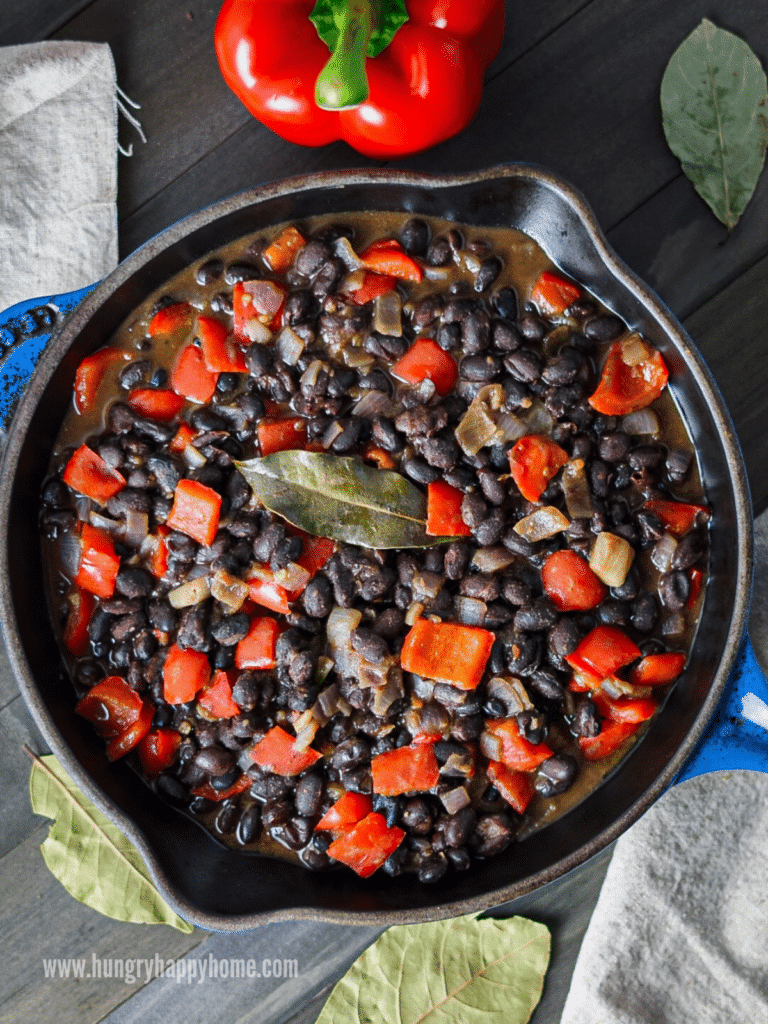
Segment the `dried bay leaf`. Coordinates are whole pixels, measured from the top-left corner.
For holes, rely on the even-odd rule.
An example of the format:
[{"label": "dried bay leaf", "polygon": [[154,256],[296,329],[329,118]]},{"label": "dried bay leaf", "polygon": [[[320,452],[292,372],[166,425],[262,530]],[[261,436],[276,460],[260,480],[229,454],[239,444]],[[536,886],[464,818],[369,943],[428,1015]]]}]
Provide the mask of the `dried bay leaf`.
[{"label": "dried bay leaf", "polygon": [[474,914],[445,921],[392,927],[361,955],[341,981],[335,986],[316,1024],[380,1024],[381,1020],[403,1024],[526,1024],[540,999],[550,955],[550,933],[544,925],[519,917],[504,919],[479,919]]},{"label": "dried bay leaf", "polygon": [[44,860],[50,871],[77,900],[109,917],[134,923],[167,924],[189,935],[194,928],[178,916],[165,902],[156,889],[139,854],[122,834],[82,793],[67,776],[55,756],[34,757],[30,780],[30,795],[33,812],[52,819],[48,835],[41,847]]},{"label": "dried bay leaf", "polygon": [[663,125],[668,144],[696,189],[718,218],[730,230],[737,222],[753,193],[764,164],[768,137],[768,92],[765,73],[757,57],[742,39],[704,19],[673,54],[662,78],[661,97]]},{"label": "dried bay leaf", "polygon": [[418,488],[400,473],[369,467],[362,459],[296,450],[288,450],[235,464],[265,507],[308,533],[342,542],[378,549],[424,547],[452,540],[426,535],[426,498]]}]

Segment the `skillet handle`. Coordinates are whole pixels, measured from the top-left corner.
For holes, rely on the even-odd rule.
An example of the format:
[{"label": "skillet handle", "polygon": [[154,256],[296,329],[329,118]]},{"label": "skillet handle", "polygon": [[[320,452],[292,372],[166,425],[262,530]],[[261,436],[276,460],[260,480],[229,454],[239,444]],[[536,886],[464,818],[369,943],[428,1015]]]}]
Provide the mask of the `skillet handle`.
[{"label": "skillet handle", "polygon": [[66,318],[96,286],[97,282],[83,288],[53,296],[35,298],[16,304],[0,313],[0,438],[4,438],[21,394],[48,342]]},{"label": "skillet handle", "polygon": [[718,707],[701,740],[675,780],[673,785],[709,772],[733,769],[751,770],[768,773],[768,681],[756,659],[755,653],[749,636],[745,635],[738,658]]}]

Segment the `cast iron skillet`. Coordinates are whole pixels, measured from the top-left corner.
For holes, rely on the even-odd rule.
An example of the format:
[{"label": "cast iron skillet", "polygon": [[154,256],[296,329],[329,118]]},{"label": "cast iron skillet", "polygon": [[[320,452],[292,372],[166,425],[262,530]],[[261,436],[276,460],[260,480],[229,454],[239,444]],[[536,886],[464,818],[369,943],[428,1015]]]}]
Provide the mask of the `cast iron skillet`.
[{"label": "cast iron skillet", "polygon": [[[9,655],[21,690],[48,743],[70,776],[139,849],[162,895],[187,921],[212,930],[245,930],[267,921],[310,918],[350,924],[388,924],[430,920],[488,908],[518,897],[560,876],[613,841],[650,806],[678,774],[712,716],[736,658],[746,620],[751,573],[751,509],[743,464],[728,413],[703,361],[684,331],[662,304],[611,252],[584,200],[560,179],[531,165],[508,165],[469,175],[437,177],[409,172],[379,170],[321,174],[267,185],[224,200],[169,228],[126,260],[82,302],[45,351],[15,414],[5,449],[0,506],[0,613]],[[220,847],[197,825],[156,798],[122,761],[110,765],[94,740],[90,725],[74,715],[74,693],[64,673],[44,603],[38,531],[38,498],[55,437],[70,400],[75,369],[84,356],[102,345],[148,293],[215,247],[278,222],[354,210],[396,210],[487,226],[514,226],[532,236],[559,265],[662,351],[671,372],[671,391],[694,440],[708,499],[714,509],[709,583],[691,662],[641,741],[600,787],[562,818],[499,855],[435,886],[422,886],[411,877],[358,879],[346,871],[317,874],[282,861],[244,856]]]}]

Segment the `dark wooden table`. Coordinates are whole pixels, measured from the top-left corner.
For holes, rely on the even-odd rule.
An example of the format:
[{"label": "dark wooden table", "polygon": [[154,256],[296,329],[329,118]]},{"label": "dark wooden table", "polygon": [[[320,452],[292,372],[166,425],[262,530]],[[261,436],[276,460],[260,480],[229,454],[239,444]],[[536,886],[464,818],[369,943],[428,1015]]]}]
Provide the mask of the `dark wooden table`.
[{"label": "dark wooden table", "polygon": [[[536,3],[508,3],[508,24],[502,52],[488,72],[482,107],[473,124],[459,137],[401,165],[431,171],[461,171],[519,159],[543,164],[573,182],[588,198],[616,251],[655,289],[683,322],[704,354],[730,407],[746,458],[756,512],[768,505],[768,230],[768,174],[764,174],[742,221],[729,237],[695,193],[664,143],[658,97],[661,76],[671,53],[704,16],[744,37],[768,67],[768,21],[763,0],[540,0]],[[108,920],[73,901],[45,869],[39,849],[48,825],[30,812],[27,791],[29,764],[20,749],[22,741],[44,751],[3,657],[0,667],[0,892],[0,1014],[3,1021],[116,1022],[313,1022],[332,984],[377,933],[375,929],[306,924],[271,925],[246,935],[223,935],[134,926]],[[204,0],[2,0],[0,46],[56,38],[110,43],[121,87],[136,103],[149,142],[142,146],[124,123],[125,142],[134,141],[134,157],[119,160],[119,209],[122,255],[184,215],[238,190],[287,175],[371,164],[343,144],[308,150],[286,143],[252,120],[220,79],[211,40],[218,4]],[[286,957],[298,960],[299,977],[287,980],[232,980],[189,985],[160,980],[45,979],[42,958],[155,958]],[[548,923],[553,933],[553,959],[535,1024],[558,1021],[577,953],[611,854],[607,851],[575,873],[524,900],[514,910]]]}]

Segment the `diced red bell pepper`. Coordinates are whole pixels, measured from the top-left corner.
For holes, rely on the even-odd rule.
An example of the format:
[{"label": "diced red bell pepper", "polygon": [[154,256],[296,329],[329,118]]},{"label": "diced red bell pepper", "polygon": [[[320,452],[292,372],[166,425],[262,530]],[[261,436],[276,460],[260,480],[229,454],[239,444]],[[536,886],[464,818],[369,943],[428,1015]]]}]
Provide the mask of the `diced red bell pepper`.
[{"label": "diced red bell pepper", "polygon": [[148,336],[153,337],[163,334],[171,334],[189,323],[193,312],[192,305],[182,302],[169,305],[157,311],[150,321],[147,330]]},{"label": "diced red bell pepper", "polygon": [[154,716],[154,706],[149,702],[143,702],[137,720],[118,736],[111,739],[107,745],[106,752],[108,760],[113,761],[118,759],[126,754],[140,743],[149,730]]},{"label": "diced red bell pepper", "polygon": [[306,243],[304,236],[292,225],[283,230],[279,236],[263,251],[262,256],[274,272],[281,273],[289,269],[293,262],[298,252]]},{"label": "diced red bell pepper", "polygon": [[200,340],[203,360],[208,371],[213,373],[224,372],[243,373],[247,370],[243,353],[229,334],[226,326],[214,318],[203,316],[197,316],[197,334]]},{"label": "diced red bell pepper", "polygon": [[247,636],[238,643],[235,650],[235,664],[238,669],[269,669],[275,667],[276,663],[275,651],[277,638],[279,631],[279,623],[273,618],[265,616],[252,618]]},{"label": "diced red bell pepper", "polygon": [[458,367],[454,358],[430,338],[419,338],[391,368],[392,374],[408,383],[416,384],[426,379],[431,379],[439,396],[444,396],[452,391],[458,379]]},{"label": "diced red bell pepper", "polygon": [[104,738],[113,738],[119,736],[138,720],[144,702],[140,695],[130,687],[122,677],[110,676],[93,686],[77,704],[75,708],[76,713],[91,722],[100,736]]},{"label": "diced red bell pepper", "polygon": [[386,293],[396,289],[396,278],[371,271],[366,271],[360,288],[356,289],[345,294],[345,298],[353,304],[361,306]]},{"label": "diced red bell pepper", "polygon": [[590,692],[599,688],[602,682],[602,678],[590,672],[578,671],[574,670],[571,679],[568,684],[568,689],[572,692],[579,693]]},{"label": "diced red bell pepper", "polygon": [[519,771],[532,771],[554,754],[551,748],[545,743],[534,744],[521,735],[516,720],[512,719],[491,719],[486,722],[486,730],[500,740],[502,745],[501,761],[509,768]]},{"label": "diced red bell pepper", "polygon": [[300,417],[292,417],[272,420],[264,418],[257,427],[257,434],[262,456],[266,456],[280,451],[304,449],[307,442],[306,421]]},{"label": "diced red bell pepper", "polygon": [[346,792],[339,798],[314,827],[319,831],[341,832],[356,824],[373,811],[371,796],[354,792]]},{"label": "diced red bell pepper", "polygon": [[175,762],[182,737],[177,730],[169,728],[153,728],[147,733],[138,745],[138,756],[145,771],[151,775],[159,774],[172,766]]},{"label": "diced red bell pepper", "polygon": [[430,792],[439,782],[439,767],[432,743],[419,743],[386,751],[372,758],[371,767],[374,793],[386,796],[396,796],[409,793]]},{"label": "diced red bell pepper", "polygon": [[444,481],[436,481],[427,484],[427,512],[426,533],[430,536],[466,536],[471,535],[471,530],[464,522],[461,515],[461,507],[464,496],[462,491]]},{"label": "diced red bell pepper", "polygon": [[612,721],[608,721],[603,724],[600,734],[593,737],[579,737],[579,746],[585,759],[591,761],[599,760],[612,754],[620,748],[627,739],[639,729],[641,723]]},{"label": "diced red bell pepper", "polygon": [[170,532],[167,527],[163,525],[159,525],[156,530],[155,534],[151,536],[152,544],[148,560],[148,567],[153,576],[159,579],[163,577],[168,569],[168,548],[166,540],[166,535]]},{"label": "diced red bell pepper", "polygon": [[396,463],[391,454],[384,449],[373,444],[368,444],[364,450],[362,456],[365,461],[373,464],[380,469],[391,470],[396,469]]},{"label": "diced red bell pepper", "polygon": [[296,561],[313,576],[324,566],[334,553],[337,543],[331,539],[308,534],[295,528],[292,532],[301,537],[303,542],[302,552]]},{"label": "diced red bell pepper", "polygon": [[623,697],[613,698],[599,689],[592,698],[599,712],[603,717],[612,721],[639,723],[650,719],[658,708],[658,702],[651,697],[639,698]]},{"label": "diced red bell pepper", "polygon": [[295,745],[295,738],[279,726],[275,726],[249,751],[253,761],[273,773],[286,777],[292,777],[298,775],[316,763],[322,754],[310,747],[304,750],[296,750]]},{"label": "diced red bell pepper", "polygon": [[81,537],[81,558],[79,568],[74,581],[77,586],[101,598],[108,598],[113,595],[117,576],[120,566],[120,558],[115,551],[114,542],[109,533],[85,523],[82,528]]},{"label": "diced red bell pepper", "polygon": [[607,595],[607,589],[590,567],[586,559],[573,550],[565,549],[551,553],[545,561],[541,571],[543,589],[559,611],[589,610],[598,606]]},{"label": "diced red bell pepper", "polygon": [[211,676],[211,666],[205,653],[189,649],[182,649],[175,643],[169,648],[163,668],[164,698],[167,703],[172,704],[188,703],[193,700],[199,691],[209,683]]},{"label": "diced red bell pepper", "polygon": [[531,293],[531,299],[545,316],[562,313],[580,297],[580,289],[574,284],[549,271],[545,271],[539,277]]},{"label": "diced red bell pepper", "polygon": [[236,283],[233,290],[234,324],[235,337],[241,344],[248,345],[258,338],[257,327],[267,327],[271,332],[280,328],[287,292],[285,287],[275,282],[263,280],[254,280]]},{"label": "diced red bell pepper", "polygon": [[231,798],[241,793],[250,788],[251,784],[251,780],[247,775],[243,774],[235,783],[223,790],[217,790],[207,781],[199,785],[192,790],[193,795],[204,798],[211,801],[220,802]]},{"label": "diced red bell pepper", "polygon": [[187,399],[198,404],[205,404],[209,402],[215,393],[219,374],[211,371],[206,367],[202,351],[193,344],[189,344],[180,350],[174,363],[170,378],[170,384],[173,391]]},{"label": "diced red bell pepper", "polygon": [[198,707],[202,708],[210,718],[222,719],[235,717],[241,713],[241,709],[232,698],[232,682],[227,671],[217,671],[214,675],[212,681],[199,692],[197,700]]},{"label": "diced red bell pepper", "polygon": [[616,416],[630,413],[646,407],[661,395],[668,382],[668,370],[660,352],[648,346],[650,354],[646,360],[630,365],[623,361],[624,342],[618,341],[610,347],[598,387],[588,401],[595,410],[606,415]]},{"label": "diced red bell pepper", "polygon": [[121,491],[126,485],[125,478],[88,446],[83,444],[73,454],[66,465],[62,478],[69,487],[103,505],[113,496]]},{"label": "diced red bell pepper", "polygon": [[67,600],[69,605],[67,618],[62,637],[65,647],[76,657],[83,657],[89,649],[89,640],[88,628],[95,605],[95,595],[76,587]]},{"label": "diced red bell pepper", "polygon": [[384,239],[373,243],[360,253],[359,257],[367,269],[382,274],[416,283],[420,282],[423,277],[423,272],[419,264],[405,253],[397,241]]},{"label": "diced red bell pepper", "polygon": [[534,783],[530,773],[511,769],[501,762],[490,761],[487,770],[487,774],[502,797],[518,814],[523,814],[535,793]]},{"label": "diced red bell pepper", "polygon": [[564,659],[570,666],[578,671],[590,674],[600,680],[612,675],[619,669],[631,663],[641,656],[641,652],[635,643],[618,627],[601,625],[591,630],[580,642],[574,651]]},{"label": "diced red bell pepper", "polygon": [[465,690],[475,689],[481,681],[495,638],[490,631],[477,627],[445,622],[433,622],[428,619],[419,619],[414,623],[405,639],[401,653],[401,665],[404,670],[427,678],[450,683]]},{"label": "diced red bell pepper", "polygon": [[647,500],[643,508],[657,516],[674,536],[681,537],[695,526],[698,518],[708,518],[709,510],[706,506],[652,497]]},{"label": "diced red bell pepper", "polygon": [[632,670],[629,677],[632,684],[643,686],[658,686],[665,685],[673,681],[681,674],[686,662],[686,655],[680,652],[664,652],[644,656]]},{"label": "diced red bell pepper", "polygon": [[520,492],[525,499],[532,502],[538,502],[550,481],[568,460],[568,453],[546,435],[528,435],[519,439],[509,453],[509,457],[511,474]]},{"label": "diced red bell pepper", "polygon": [[186,422],[182,422],[173,438],[169,443],[169,450],[175,453],[179,454],[183,452],[196,435],[196,431]]},{"label": "diced red bell pepper", "polygon": [[337,838],[328,848],[327,852],[330,857],[350,867],[362,878],[367,878],[379,868],[399,846],[405,836],[405,831],[395,826],[389,827],[381,814],[372,812]]},{"label": "diced red bell pepper", "polygon": [[689,596],[686,605],[687,609],[692,609],[696,602],[702,589],[704,581],[704,573],[700,570],[694,567],[689,570]]},{"label": "diced red bell pepper", "polygon": [[98,389],[110,366],[119,361],[127,360],[131,357],[128,352],[114,347],[106,347],[87,357],[80,364],[76,372],[74,387],[74,403],[76,411],[81,414],[93,407]]},{"label": "diced red bell pepper", "polygon": [[179,414],[185,403],[185,398],[174,390],[154,388],[138,388],[132,390],[128,396],[128,404],[133,411],[145,418],[166,422],[173,420]]},{"label": "diced red bell pepper", "polygon": [[174,530],[185,533],[199,543],[208,546],[213,542],[218,528],[222,498],[217,492],[195,480],[181,479],[175,488],[173,506],[166,520],[167,526]]},{"label": "diced red bell pepper", "polygon": [[259,574],[248,580],[249,596],[252,601],[259,605],[277,613],[286,615],[290,613],[289,596],[287,590],[273,579],[263,578],[268,575],[272,575],[268,566],[258,566]]}]

